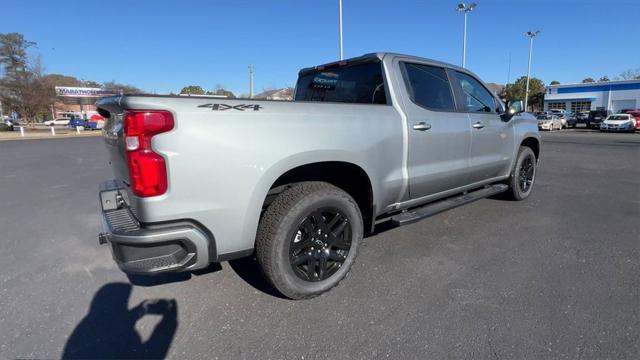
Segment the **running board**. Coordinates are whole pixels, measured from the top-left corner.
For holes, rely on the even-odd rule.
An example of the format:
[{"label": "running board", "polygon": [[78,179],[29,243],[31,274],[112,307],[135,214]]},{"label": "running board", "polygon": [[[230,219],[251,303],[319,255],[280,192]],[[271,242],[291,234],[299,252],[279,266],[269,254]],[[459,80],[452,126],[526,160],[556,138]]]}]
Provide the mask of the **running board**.
[{"label": "running board", "polygon": [[418,221],[422,219],[439,213],[465,204],[501,193],[507,190],[508,186],[504,184],[496,184],[461,195],[444,199],[430,204],[401,213],[392,217],[391,220],[394,225],[400,226],[410,224]]}]

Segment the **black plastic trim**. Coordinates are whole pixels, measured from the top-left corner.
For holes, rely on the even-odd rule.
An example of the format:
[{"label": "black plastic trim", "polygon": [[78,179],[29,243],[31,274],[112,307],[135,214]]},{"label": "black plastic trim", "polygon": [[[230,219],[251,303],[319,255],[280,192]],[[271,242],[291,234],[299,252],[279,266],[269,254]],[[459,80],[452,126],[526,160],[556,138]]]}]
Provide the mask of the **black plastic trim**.
[{"label": "black plastic trim", "polygon": [[220,262],[233,260],[250,256],[254,253],[254,249],[252,249],[254,248],[248,249],[219,255],[215,262]]}]

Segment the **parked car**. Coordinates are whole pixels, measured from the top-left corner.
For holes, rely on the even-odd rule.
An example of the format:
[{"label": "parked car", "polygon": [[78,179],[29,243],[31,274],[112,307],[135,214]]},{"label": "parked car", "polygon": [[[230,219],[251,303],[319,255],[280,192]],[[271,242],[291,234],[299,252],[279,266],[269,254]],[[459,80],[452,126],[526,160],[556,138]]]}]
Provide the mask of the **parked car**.
[{"label": "parked car", "polygon": [[94,114],[86,121],[85,125],[85,129],[89,130],[93,130],[102,129],[104,126],[106,119],[100,115],[98,114]]},{"label": "parked car", "polygon": [[635,118],[636,124],[635,126],[636,130],[640,131],[640,109],[636,109],[638,110],[629,110],[625,113],[629,114]]},{"label": "parked car", "polygon": [[576,127],[578,123],[579,124],[585,124],[586,126],[588,119],[589,115],[589,111],[580,111],[582,112],[578,112],[575,117],[575,122],[570,122],[571,127]]},{"label": "parked car", "polygon": [[608,110],[598,109],[596,110],[591,110],[586,121],[586,127],[588,128],[597,129],[601,126],[600,125],[607,117],[610,113]]},{"label": "parked car", "polygon": [[551,131],[556,130],[562,130],[562,124],[560,118],[556,115],[537,115],[538,126],[539,130],[546,130]]},{"label": "parked car", "polygon": [[579,115],[579,113],[575,113],[571,112],[569,113],[568,113],[566,121],[566,127],[569,128],[575,128],[578,120],[577,119]]},{"label": "parked car", "polygon": [[144,274],[201,269],[214,262],[255,255],[267,280],[285,296],[295,299],[311,298],[334,288],[350,270],[364,235],[371,233],[377,220],[386,218],[398,225],[410,224],[438,212],[498,193],[519,201],[531,196],[541,144],[535,117],[522,113],[522,100],[504,106],[477,76],[465,68],[417,57],[386,53],[377,53],[300,70],[293,102],[143,95],[105,97],[97,101],[98,112],[109,119],[103,132],[115,179],[101,184],[99,192],[104,230],[99,236],[99,242],[110,244],[115,261],[123,271]]},{"label": "parked car", "polygon": [[69,124],[70,118],[57,118],[55,119],[43,122],[44,125],[48,126],[61,125],[65,125],[65,126]]},{"label": "parked car", "polygon": [[9,127],[10,129],[10,131],[14,131],[14,128],[20,125],[18,120],[13,119],[9,117],[5,117],[3,121],[3,123]]},{"label": "parked car", "polygon": [[84,127],[85,129],[90,130],[98,130],[103,128],[105,123],[105,121],[99,120],[89,120],[85,123]]},{"label": "parked car", "polygon": [[568,128],[569,114],[570,114],[569,112],[565,112],[565,113],[556,114],[561,123],[561,128],[564,129]]},{"label": "parked car", "polygon": [[74,117],[70,119],[68,125],[69,127],[75,129],[76,127],[80,127],[84,129],[86,124],[86,120],[82,118],[78,117]]},{"label": "parked car", "polygon": [[614,131],[618,132],[622,131],[627,132],[634,132],[636,127],[636,119],[630,114],[612,114],[607,117],[600,125],[600,131]]}]

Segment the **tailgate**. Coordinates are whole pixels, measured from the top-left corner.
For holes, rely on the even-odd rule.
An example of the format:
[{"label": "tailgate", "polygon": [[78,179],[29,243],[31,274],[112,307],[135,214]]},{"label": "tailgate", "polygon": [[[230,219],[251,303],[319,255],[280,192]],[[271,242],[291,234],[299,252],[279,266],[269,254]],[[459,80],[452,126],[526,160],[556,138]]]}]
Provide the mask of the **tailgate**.
[{"label": "tailgate", "polygon": [[103,135],[105,144],[109,154],[109,161],[113,171],[115,179],[129,184],[129,177],[126,159],[123,132],[123,114],[124,110],[120,105],[121,96],[109,97],[100,99],[96,104],[98,108],[98,112],[107,119],[103,129]]}]

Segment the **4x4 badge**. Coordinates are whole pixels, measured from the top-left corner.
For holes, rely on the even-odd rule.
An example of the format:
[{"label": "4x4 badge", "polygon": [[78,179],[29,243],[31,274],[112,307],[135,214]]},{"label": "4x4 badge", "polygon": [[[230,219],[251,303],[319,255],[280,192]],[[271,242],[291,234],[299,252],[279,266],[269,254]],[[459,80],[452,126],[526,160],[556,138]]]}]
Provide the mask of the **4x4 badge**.
[{"label": "4x4 badge", "polygon": [[210,108],[214,111],[223,111],[233,109],[240,111],[245,111],[245,109],[253,109],[253,111],[258,111],[263,108],[257,104],[242,104],[233,106],[231,105],[215,103],[209,103],[207,104],[199,105],[198,108]]}]

